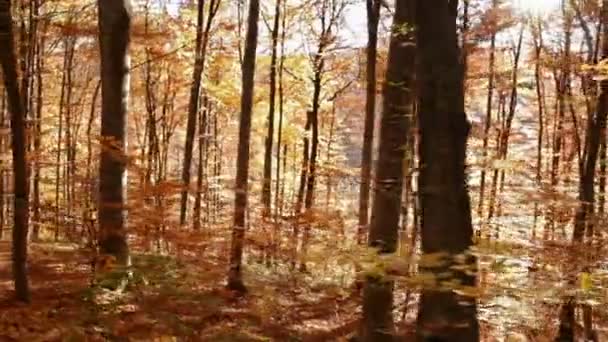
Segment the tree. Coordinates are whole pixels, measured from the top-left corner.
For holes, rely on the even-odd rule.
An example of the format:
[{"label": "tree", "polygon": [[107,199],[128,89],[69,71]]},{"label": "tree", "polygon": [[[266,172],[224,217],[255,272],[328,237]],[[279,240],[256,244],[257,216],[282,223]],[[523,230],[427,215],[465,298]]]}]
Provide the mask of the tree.
[{"label": "tree", "polygon": [[101,134],[104,145],[101,150],[99,182],[100,201],[98,209],[100,236],[99,246],[102,253],[111,255],[115,257],[119,265],[129,265],[129,250],[127,240],[126,214],[125,210],[126,200],[127,179],[126,168],[127,163],[126,156],[127,130],[126,130],[128,107],[130,61],[128,52],[130,41],[131,15],[132,7],[130,0],[98,0],[98,12],[99,38],[101,61],[101,94],[102,98],[101,121]]},{"label": "tree", "polygon": [[0,5],[0,58],[11,120],[14,191],[14,222],[12,238],[12,262],[15,293],[18,301],[29,302],[30,295],[27,271],[27,242],[29,215],[29,171],[26,159],[26,149],[25,112],[18,80],[14,42],[13,25],[10,0],[1,0]]},{"label": "tree", "polygon": [[[586,231],[588,237],[593,237],[593,226],[589,221],[589,216],[592,215],[595,202],[595,194],[594,190],[596,169],[600,148],[601,142],[604,138],[606,133],[606,123],[608,112],[608,81],[602,80],[600,83],[600,91],[595,108],[595,113],[591,113],[593,116],[589,118],[588,130],[585,141],[585,158],[583,162],[584,167],[581,173],[579,188],[579,199],[580,203],[576,212],[574,234],[573,238],[575,242],[582,242]],[[601,17],[602,25],[601,40],[602,38],[601,55],[602,59],[608,58],[608,1],[602,1],[602,13]]]},{"label": "tree", "polygon": [[264,215],[269,216],[271,211],[272,155],[274,128],[274,123],[277,77],[277,50],[279,35],[279,26],[281,14],[281,0],[276,0],[275,5],[275,13],[273,25],[271,33],[272,38],[270,74],[269,97],[269,105],[267,135],[265,139],[264,167],[263,174],[262,203],[264,207]]},{"label": "tree", "polygon": [[366,67],[366,95],[365,120],[361,167],[361,180],[359,196],[359,216],[358,220],[359,228],[358,237],[361,238],[364,230],[368,223],[369,209],[369,197],[371,178],[372,150],[375,118],[377,85],[376,74],[378,29],[381,0],[366,0],[367,18],[368,43],[366,51],[367,60]]},{"label": "tree", "polygon": [[[416,34],[419,63],[417,76],[419,81],[420,165],[419,193],[422,212],[422,224],[421,239],[423,255],[441,255],[445,261],[440,264],[420,268],[422,272],[432,273],[438,285],[445,281],[456,281],[465,286],[475,286],[475,276],[476,262],[473,257],[467,257],[467,250],[472,244],[473,231],[471,219],[471,212],[465,168],[467,138],[470,128],[464,109],[463,70],[458,43],[456,19],[458,0],[418,0],[416,4]],[[455,294],[451,288],[426,287],[422,292],[417,322],[417,337],[419,341],[438,340],[479,341],[479,328],[476,316],[475,300]],[[464,257],[470,269],[466,272],[452,268],[459,256]]]},{"label": "tree", "polygon": [[237,163],[237,170],[235,190],[235,202],[229,271],[227,287],[232,290],[239,292],[245,292],[246,288],[243,282],[241,269],[245,227],[245,221],[248,199],[249,156],[252,112],[253,108],[254,82],[257,44],[258,36],[258,22],[260,7],[259,0],[250,0],[249,4],[248,23],[243,61],[242,77],[241,107]]},{"label": "tree", "polygon": [[[497,17],[495,12],[496,12],[498,4],[497,0],[492,0],[491,29],[488,71],[488,88],[485,123],[484,128],[482,158],[484,163],[486,163],[490,128],[492,121],[492,105],[494,89],[495,71],[495,61],[497,25],[496,24]],[[480,187],[480,192],[477,212],[480,217],[483,213],[483,206],[485,193],[486,169],[485,167],[481,170]]]},{"label": "tree", "polygon": [[188,108],[188,114],[184,155],[182,174],[182,180],[184,188],[181,193],[180,224],[184,225],[186,221],[188,198],[190,183],[191,167],[196,126],[197,116],[199,112],[199,107],[201,84],[201,80],[205,65],[206,54],[212,22],[219,8],[221,0],[211,0],[209,4],[209,9],[206,24],[204,21],[204,15],[205,0],[199,0],[197,10],[197,22],[195,46],[195,60],[192,79],[192,84],[190,90],[190,96]]},{"label": "tree", "polygon": [[[413,110],[414,95],[412,90],[415,55],[413,26],[414,20],[414,0],[397,0],[395,9],[384,90],[383,114],[381,121],[380,142],[372,212],[368,243],[370,247],[377,248],[380,254],[390,254],[396,251],[398,236],[398,227],[401,210],[401,196],[403,185],[403,158]],[[393,305],[392,281],[376,275],[367,275],[363,292],[363,341],[393,341],[393,319],[392,315]]]}]

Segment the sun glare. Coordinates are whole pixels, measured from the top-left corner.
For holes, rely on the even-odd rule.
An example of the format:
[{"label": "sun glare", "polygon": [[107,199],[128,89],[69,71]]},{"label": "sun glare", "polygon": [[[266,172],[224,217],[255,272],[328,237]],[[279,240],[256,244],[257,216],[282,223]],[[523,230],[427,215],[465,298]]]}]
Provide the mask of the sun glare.
[{"label": "sun glare", "polygon": [[519,8],[520,10],[537,14],[543,14],[551,11],[555,9],[559,6],[561,0],[514,0],[515,4],[515,7]]}]

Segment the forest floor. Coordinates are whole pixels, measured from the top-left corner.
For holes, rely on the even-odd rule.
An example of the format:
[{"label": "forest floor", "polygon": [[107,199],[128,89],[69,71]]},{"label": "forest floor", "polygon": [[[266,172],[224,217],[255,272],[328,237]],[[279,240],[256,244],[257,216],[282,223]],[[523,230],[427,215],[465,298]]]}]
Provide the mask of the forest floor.
[{"label": "forest floor", "polygon": [[31,304],[20,304],[13,301],[10,260],[10,243],[0,240],[0,341],[253,341],[335,341],[346,340],[345,336],[354,331],[358,324],[358,291],[336,292],[290,285],[300,281],[288,278],[282,282],[248,279],[249,290],[246,296],[240,297],[224,289],[226,262],[220,254],[206,252],[204,260],[192,251],[207,248],[191,242],[189,246],[181,246],[178,256],[163,256],[156,253],[133,253],[133,271],[128,286],[123,290],[114,290],[116,282],[111,273],[94,275],[90,263],[90,256],[74,245],[54,243],[34,243],[30,245],[29,270],[32,297]]}]

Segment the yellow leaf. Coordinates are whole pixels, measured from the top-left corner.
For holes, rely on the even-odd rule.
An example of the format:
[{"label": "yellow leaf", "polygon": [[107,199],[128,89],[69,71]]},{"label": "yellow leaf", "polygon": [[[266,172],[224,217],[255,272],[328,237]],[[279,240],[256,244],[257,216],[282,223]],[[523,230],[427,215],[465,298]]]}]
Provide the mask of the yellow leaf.
[{"label": "yellow leaf", "polygon": [[591,276],[590,274],[586,272],[582,272],[580,275],[580,282],[581,288],[583,291],[587,291],[591,290],[592,285],[592,281]]}]

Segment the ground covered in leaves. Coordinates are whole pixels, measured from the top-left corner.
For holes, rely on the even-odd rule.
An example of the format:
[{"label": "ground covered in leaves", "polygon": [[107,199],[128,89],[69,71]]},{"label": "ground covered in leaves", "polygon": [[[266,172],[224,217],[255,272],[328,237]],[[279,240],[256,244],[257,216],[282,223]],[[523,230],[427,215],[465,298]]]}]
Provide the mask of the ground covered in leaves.
[{"label": "ground covered in leaves", "polygon": [[[32,302],[28,305],[13,302],[10,261],[10,243],[0,240],[0,341],[339,341],[345,341],[356,333],[361,315],[360,291],[354,284],[355,256],[358,251],[344,241],[319,238],[308,251],[306,271],[301,270],[301,256],[294,256],[288,243],[283,243],[269,259],[262,235],[251,230],[247,243],[245,278],[249,291],[245,296],[238,296],[224,288],[229,246],[229,228],[219,227],[202,234],[179,232],[166,237],[172,242],[131,241],[133,265],[127,286],[121,287],[125,272],[117,272],[112,267],[91,269],[92,254],[74,244],[50,242],[30,243],[29,271],[31,282]],[[570,293],[595,308],[595,328],[602,340],[608,336],[603,307],[607,277],[596,267],[589,284],[582,287],[577,280],[570,290],[563,281],[568,265],[579,265],[583,260],[565,261],[564,256],[585,254],[578,250],[572,250],[565,244],[539,242],[535,244],[478,241],[476,248],[479,259],[479,284],[477,292],[482,341],[513,341],[508,337],[518,333],[529,341],[551,341],[557,329],[558,315],[564,293]],[[411,340],[416,314],[418,288],[412,283],[417,277],[414,265],[402,262],[396,265],[405,276],[396,278],[394,315],[400,340]],[[410,252],[405,248],[396,258],[403,261]],[[323,237],[323,233],[317,230],[313,236]],[[592,248],[603,256],[602,249]]]},{"label": "ground covered in leaves", "polygon": [[32,244],[30,250],[30,272],[32,288],[32,302],[28,305],[16,303],[11,299],[10,246],[6,241],[0,243],[0,341],[271,341],[307,341],[340,340],[356,329],[358,291],[323,291],[317,288],[290,285],[304,282],[294,278],[265,283],[249,278],[249,293],[241,298],[223,288],[226,267],[225,259],[213,253],[205,253],[205,258],[196,257],[195,250],[206,250],[205,246],[194,243],[190,240],[189,246],[180,246],[179,255],[163,255],[156,253],[134,252],[132,273],[127,288],[117,289],[120,277],[110,271],[98,270],[93,274],[90,262],[90,255],[69,244],[45,243]]}]

